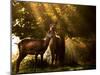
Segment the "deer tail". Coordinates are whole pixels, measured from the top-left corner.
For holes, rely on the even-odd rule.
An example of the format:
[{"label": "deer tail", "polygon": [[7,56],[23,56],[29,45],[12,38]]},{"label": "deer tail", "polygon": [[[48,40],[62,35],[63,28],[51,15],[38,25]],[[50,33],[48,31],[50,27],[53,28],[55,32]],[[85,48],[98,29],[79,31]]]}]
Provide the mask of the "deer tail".
[{"label": "deer tail", "polygon": [[21,43],[18,43],[18,46],[19,52],[22,51],[22,47]]}]

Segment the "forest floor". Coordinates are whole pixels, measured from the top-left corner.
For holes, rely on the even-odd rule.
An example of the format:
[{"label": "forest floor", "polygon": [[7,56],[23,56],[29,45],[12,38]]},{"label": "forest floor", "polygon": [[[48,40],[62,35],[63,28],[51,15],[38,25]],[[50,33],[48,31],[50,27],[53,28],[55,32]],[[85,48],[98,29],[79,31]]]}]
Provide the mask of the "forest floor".
[{"label": "forest floor", "polygon": [[[17,73],[22,74],[26,74],[37,73],[41,73],[54,72],[68,71],[74,71],[87,70],[96,69],[96,65],[84,65],[86,66],[78,65],[73,66],[71,65],[57,66],[53,66],[49,65],[46,63],[43,64],[41,69],[41,65],[40,64],[36,64],[38,65],[36,69],[34,69],[34,62],[32,61],[28,61],[27,63],[25,62],[21,63],[19,70],[19,72]],[[15,64],[14,62],[12,65],[12,75],[15,75],[15,66],[14,68]]]}]

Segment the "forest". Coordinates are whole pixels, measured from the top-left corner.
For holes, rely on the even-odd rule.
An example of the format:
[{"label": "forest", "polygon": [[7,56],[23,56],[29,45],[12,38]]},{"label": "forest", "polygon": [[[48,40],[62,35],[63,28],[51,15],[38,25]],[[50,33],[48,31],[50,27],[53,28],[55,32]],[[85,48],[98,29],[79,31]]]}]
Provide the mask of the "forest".
[{"label": "forest", "polygon": [[[42,66],[44,68],[41,68],[41,64],[39,63],[37,63],[37,68],[35,72],[34,67],[34,57],[33,55],[29,55],[26,57],[24,59],[20,64],[19,73],[39,73],[46,72],[65,71],[86,70],[91,69],[96,69],[96,6],[81,5],[67,4],[51,3],[33,2],[28,2],[12,0],[11,3],[11,36],[12,36],[11,40],[15,39],[12,37],[15,36],[19,38],[19,40],[22,40],[26,38],[39,39],[44,39],[50,27],[50,25],[54,25],[55,26],[55,30],[57,34],[62,40],[62,46],[61,50],[65,51],[64,52],[64,56],[61,58],[58,59],[61,64],[63,61],[63,65],[52,65],[51,62],[51,55],[49,45],[48,47],[44,54],[43,59],[44,60],[43,63],[44,67]],[[15,69],[16,61],[18,57],[19,54],[18,53],[15,55],[12,54],[12,60],[14,60],[15,61],[11,61],[12,65],[12,71],[13,75],[15,73]],[[38,56],[38,61],[40,61],[40,56]],[[18,48],[17,51],[19,51]],[[59,59],[64,59],[62,60]],[[13,48],[13,45],[12,46]]]}]

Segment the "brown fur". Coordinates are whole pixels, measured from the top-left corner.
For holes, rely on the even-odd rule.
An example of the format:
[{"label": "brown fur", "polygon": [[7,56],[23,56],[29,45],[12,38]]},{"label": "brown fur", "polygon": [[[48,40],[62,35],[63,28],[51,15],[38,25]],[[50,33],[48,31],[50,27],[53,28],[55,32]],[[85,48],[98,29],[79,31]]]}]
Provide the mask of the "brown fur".
[{"label": "brown fur", "polygon": [[49,42],[51,38],[54,34],[54,32],[53,32],[51,27],[46,36],[46,39],[45,40],[41,40],[29,39],[25,39],[18,43],[19,52],[19,56],[16,63],[16,73],[19,71],[19,67],[21,62],[24,58],[26,56],[29,54],[35,55],[35,66],[37,62],[37,57],[39,53],[41,56],[41,63],[43,60],[43,55],[47,48],[49,44]]}]

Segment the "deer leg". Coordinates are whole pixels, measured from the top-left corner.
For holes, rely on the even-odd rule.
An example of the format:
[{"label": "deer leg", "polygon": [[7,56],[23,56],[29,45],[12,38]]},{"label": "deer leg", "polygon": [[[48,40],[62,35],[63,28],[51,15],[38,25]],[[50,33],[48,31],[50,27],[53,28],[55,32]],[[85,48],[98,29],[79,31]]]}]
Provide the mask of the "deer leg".
[{"label": "deer leg", "polygon": [[57,62],[57,54],[55,54],[54,57],[55,63],[54,63],[56,66]]},{"label": "deer leg", "polygon": [[43,61],[43,54],[41,54],[41,64]]},{"label": "deer leg", "polygon": [[57,52],[55,55],[55,64],[58,65],[59,65],[59,58],[60,56]]},{"label": "deer leg", "polygon": [[19,56],[16,62],[16,73],[19,72],[19,69],[21,61],[23,60],[26,55],[24,54],[19,54]]},{"label": "deer leg", "polygon": [[53,66],[54,58],[54,54],[52,54],[52,64]]},{"label": "deer leg", "polygon": [[41,62],[41,67],[43,67],[43,54],[41,54],[41,61],[40,64]]},{"label": "deer leg", "polygon": [[36,73],[37,61],[37,55],[36,53],[35,58],[34,70]]}]

